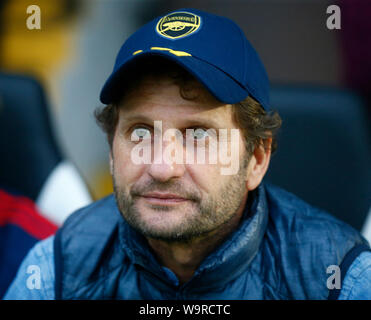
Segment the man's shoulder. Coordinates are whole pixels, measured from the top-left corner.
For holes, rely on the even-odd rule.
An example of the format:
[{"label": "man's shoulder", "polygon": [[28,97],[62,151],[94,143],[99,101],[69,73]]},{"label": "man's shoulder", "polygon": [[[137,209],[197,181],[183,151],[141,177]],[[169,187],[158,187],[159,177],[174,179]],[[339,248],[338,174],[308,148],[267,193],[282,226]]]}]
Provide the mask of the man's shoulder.
[{"label": "man's shoulder", "polygon": [[39,242],[29,251],[19,268],[16,276],[4,297],[5,300],[35,300],[54,299],[54,284],[55,276],[54,271],[53,246],[54,236],[51,236]]},{"label": "man's shoulder", "polygon": [[[54,261],[56,269],[56,282],[59,283],[58,279],[62,276],[61,272],[63,272],[64,283],[70,281],[69,288],[77,289],[79,282],[85,283],[87,279],[97,271],[95,267],[103,263],[101,260],[103,256],[107,257],[114,254],[117,244],[115,241],[111,241],[117,234],[120,220],[122,220],[113,194],[106,197],[74,212],[65,222],[55,235],[54,244]],[[111,264],[117,264],[116,260],[112,260]],[[75,284],[73,283],[76,279],[80,279]],[[80,272],[83,268],[84,272]]]},{"label": "man's shoulder", "polygon": [[338,300],[371,300],[371,251],[367,251],[361,253],[354,261],[350,267],[342,284],[342,288]]},{"label": "man's shoulder", "polygon": [[[321,298],[326,299],[329,292],[326,286],[329,275],[327,271],[329,266],[340,266],[347,255],[351,250],[362,245],[368,246],[367,242],[358,231],[325,211],[311,205],[288,191],[268,183],[265,187],[269,215],[265,245],[270,249],[263,252],[271,252],[275,259],[281,262],[277,265],[290,266],[289,275],[286,279],[286,289],[281,289],[286,293],[292,291],[294,296],[302,296],[311,299],[321,293]],[[301,279],[301,286],[295,286],[297,279]],[[304,291],[297,291],[298,288],[305,288]],[[350,263],[355,259],[350,259]]]},{"label": "man's shoulder", "polygon": [[57,259],[63,253],[63,255],[75,255],[76,259],[84,256],[83,252],[88,254],[93,250],[97,252],[104,249],[109,242],[111,237],[117,229],[121,217],[113,194],[106,197],[76,211],[70,215],[63,225],[57,232],[55,236],[54,245],[55,255]]},{"label": "man's shoulder", "polygon": [[[269,238],[280,239],[279,247],[274,243],[268,244],[273,247],[276,254],[281,255],[296,256],[296,260],[301,259],[307,262],[310,253],[314,254],[313,261],[317,261],[314,266],[316,268],[322,264],[321,269],[330,265],[340,265],[343,259],[350,250],[359,245],[370,246],[359,231],[325,211],[309,204],[293,194],[279,187],[270,184],[265,186],[269,211],[269,215],[267,231],[269,235],[274,236]],[[309,263],[304,264],[309,267]]]},{"label": "man's shoulder", "polygon": [[79,233],[84,234],[88,232],[91,233],[99,233],[110,230],[109,226],[115,226],[120,217],[120,216],[113,193],[111,194],[82,208],[81,208],[74,212],[68,217],[58,232],[63,234],[65,238],[71,235],[75,235]]},{"label": "man's shoulder", "polygon": [[313,241],[324,239],[326,236],[330,238],[335,239],[339,237],[346,238],[350,236],[354,238],[362,238],[361,234],[348,224],[338,219],[332,214],[310,204],[292,193],[272,184],[265,184],[270,217],[275,221],[275,224],[279,224],[282,228],[286,227],[296,231],[294,235],[303,237],[307,236]]}]

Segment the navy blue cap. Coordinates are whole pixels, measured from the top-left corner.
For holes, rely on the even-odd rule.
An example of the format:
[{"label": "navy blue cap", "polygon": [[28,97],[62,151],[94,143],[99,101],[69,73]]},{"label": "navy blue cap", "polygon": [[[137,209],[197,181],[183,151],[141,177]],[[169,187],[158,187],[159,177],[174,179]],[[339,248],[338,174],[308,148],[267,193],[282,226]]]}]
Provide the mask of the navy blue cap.
[{"label": "navy blue cap", "polygon": [[117,56],[113,70],[103,87],[100,96],[101,103],[108,104],[113,102],[115,91],[121,85],[120,80],[125,71],[126,67],[140,57],[152,55],[160,55],[175,62],[194,76],[221,102],[233,104],[244,100],[247,96],[251,96],[261,104],[265,110],[269,110],[269,81],[264,67],[258,55],[237,24],[227,18],[193,9],[180,9],[151,21],[132,34],[122,46]]}]

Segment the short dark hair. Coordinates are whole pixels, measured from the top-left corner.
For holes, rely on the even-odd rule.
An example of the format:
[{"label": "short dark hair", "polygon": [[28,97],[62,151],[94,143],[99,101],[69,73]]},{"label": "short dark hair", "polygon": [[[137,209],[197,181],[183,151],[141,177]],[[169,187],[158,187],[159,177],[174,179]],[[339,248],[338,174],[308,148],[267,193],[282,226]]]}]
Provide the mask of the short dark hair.
[{"label": "short dark hair", "polygon": [[[194,86],[200,85],[192,75],[176,64],[164,58],[157,56],[143,58],[141,62],[130,66],[122,77],[123,91],[116,90],[115,98],[113,103],[96,109],[94,113],[97,123],[106,134],[111,148],[118,119],[118,112],[120,107],[120,103],[124,98],[126,94],[135,88],[146,75],[154,75],[157,77],[170,77],[179,86],[180,94],[185,100],[193,100],[197,98],[197,91]],[[267,147],[266,140],[272,138],[271,150],[272,154],[277,148],[277,140],[276,136],[278,131],[281,126],[282,121],[277,111],[266,112],[262,106],[252,97],[250,96],[240,102],[232,105],[233,118],[235,122],[244,134],[246,149],[250,155],[255,148],[261,145]]]}]

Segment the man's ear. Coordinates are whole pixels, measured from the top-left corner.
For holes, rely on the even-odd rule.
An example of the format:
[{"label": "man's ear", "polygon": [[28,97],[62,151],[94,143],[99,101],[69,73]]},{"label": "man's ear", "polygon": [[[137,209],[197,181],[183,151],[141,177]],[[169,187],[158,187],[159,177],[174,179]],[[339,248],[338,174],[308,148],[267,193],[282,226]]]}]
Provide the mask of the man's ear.
[{"label": "man's ear", "polygon": [[113,175],[113,161],[112,148],[109,153],[109,160],[110,174]]},{"label": "man's ear", "polygon": [[269,165],[271,154],[271,148],[272,140],[273,139],[269,138],[264,141],[264,145],[260,145],[254,149],[254,151],[250,159],[248,166],[246,181],[246,186],[249,191],[253,190],[258,187],[267,171]]}]

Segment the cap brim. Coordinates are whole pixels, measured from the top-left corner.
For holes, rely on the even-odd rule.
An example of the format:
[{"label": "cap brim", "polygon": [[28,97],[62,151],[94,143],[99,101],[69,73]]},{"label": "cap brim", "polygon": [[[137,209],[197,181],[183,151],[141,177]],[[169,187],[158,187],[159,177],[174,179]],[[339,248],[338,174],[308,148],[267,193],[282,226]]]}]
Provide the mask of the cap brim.
[{"label": "cap brim", "polygon": [[125,83],[121,81],[125,76],[125,70],[135,62],[138,62],[142,58],[150,56],[161,56],[173,61],[185,69],[203,84],[218,101],[229,104],[233,104],[244,100],[250,93],[245,89],[236,81],[228,75],[216,67],[202,60],[192,56],[177,56],[167,51],[147,51],[134,56],[128,60],[115,71],[107,80],[102,89],[100,96],[101,103],[108,104],[113,102],[118,90],[124,90]]}]

